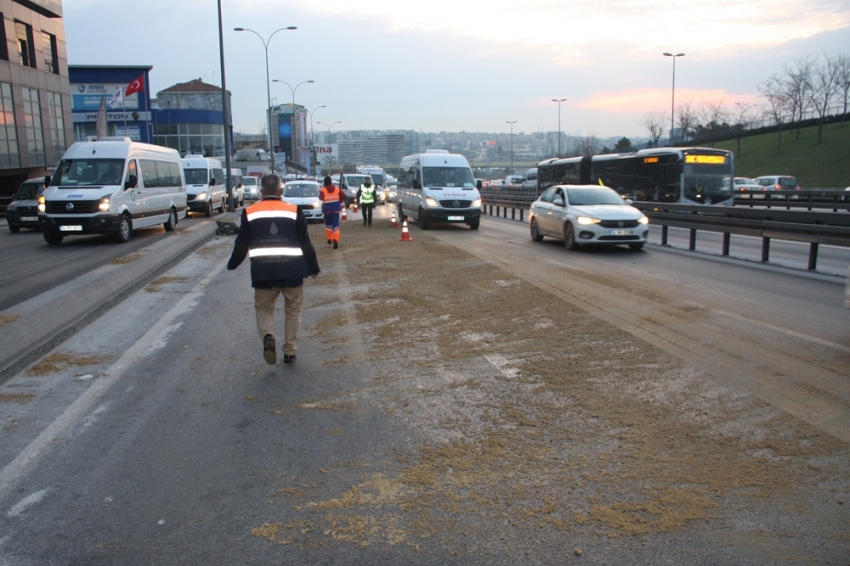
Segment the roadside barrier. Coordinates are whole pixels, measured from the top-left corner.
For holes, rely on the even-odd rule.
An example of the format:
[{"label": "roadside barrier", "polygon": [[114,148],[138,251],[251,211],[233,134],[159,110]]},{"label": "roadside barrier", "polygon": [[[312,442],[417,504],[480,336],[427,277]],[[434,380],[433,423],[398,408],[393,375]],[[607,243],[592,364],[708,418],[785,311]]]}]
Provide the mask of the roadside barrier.
[{"label": "roadside barrier", "polygon": [[400,241],[412,241],[412,238],[410,236],[407,222],[406,217],[403,217],[402,229],[402,233],[400,239]]}]

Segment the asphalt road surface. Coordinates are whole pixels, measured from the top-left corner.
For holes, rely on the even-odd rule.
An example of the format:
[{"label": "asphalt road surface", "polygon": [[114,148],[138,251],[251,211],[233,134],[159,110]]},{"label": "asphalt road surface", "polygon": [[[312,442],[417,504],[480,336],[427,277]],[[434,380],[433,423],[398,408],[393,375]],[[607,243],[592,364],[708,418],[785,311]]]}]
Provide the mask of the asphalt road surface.
[{"label": "asphalt road surface", "polygon": [[297,364],[267,366],[256,331],[247,264],[230,273],[224,267],[234,239],[218,237],[0,388],[0,564],[201,564],[339,563],[476,564],[561,563],[618,564],[846,564],[850,555],[850,385],[850,312],[843,308],[843,279],[763,269],[749,263],[658,249],[567,252],[556,241],[532,242],[523,223],[486,218],[477,232],[456,225],[425,231],[410,225],[411,242],[399,242],[400,228],[389,227],[390,207],[378,207],[373,228],[362,227],[356,214],[342,226],[341,249],[326,247],[321,225],[310,227],[324,273],[307,284]]}]

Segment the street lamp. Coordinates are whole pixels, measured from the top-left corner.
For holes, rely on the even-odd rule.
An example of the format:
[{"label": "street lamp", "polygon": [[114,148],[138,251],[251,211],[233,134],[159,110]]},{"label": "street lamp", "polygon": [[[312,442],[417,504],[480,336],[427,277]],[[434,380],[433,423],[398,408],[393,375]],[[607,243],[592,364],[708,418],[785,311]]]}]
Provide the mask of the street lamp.
[{"label": "street lamp", "polygon": [[673,59],[672,89],[671,104],[671,118],[670,141],[669,145],[673,146],[674,115],[675,109],[674,103],[675,97],[675,61],[677,57],[685,56],[685,53],[674,54],[666,52],[662,55],[674,58]]},{"label": "street lamp", "polygon": [[238,32],[247,31],[253,33],[258,36],[264,45],[265,53],[265,58],[267,81],[267,113],[270,161],[272,171],[276,172],[273,139],[272,125],[270,87],[268,49],[269,44],[273,36],[280,31],[289,30],[296,30],[297,26],[290,26],[273,31],[268,40],[264,40],[260,34],[253,30],[239,27],[233,29]]},{"label": "street lamp", "polygon": [[324,125],[328,128],[329,135],[328,140],[329,145],[331,142],[331,128],[335,125],[341,123],[341,121],[335,121],[329,125],[325,123],[321,122],[317,122],[317,124]]},{"label": "street lamp", "polygon": [[568,100],[566,98],[562,99],[552,99],[552,101],[557,102],[558,106],[558,157],[562,156],[561,155],[561,102]]},{"label": "street lamp", "polygon": [[314,145],[314,138],[313,119],[313,115],[317,110],[323,108],[327,108],[325,107],[327,106],[323,105],[313,109],[310,113],[309,111],[310,116],[311,126],[311,146]]},{"label": "street lamp", "polygon": [[292,160],[296,165],[296,174],[297,172],[297,166],[299,162],[299,155],[297,143],[297,137],[296,133],[297,129],[295,126],[295,92],[300,85],[305,84],[310,84],[314,83],[314,80],[307,80],[296,84],[294,88],[284,81],[274,79],[272,82],[280,83],[285,85],[290,89],[292,96],[292,119],[291,117],[292,131],[291,135],[292,143]]},{"label": "street lamp", "polygon": [[510,154],[511,152],[510,161],[511,165],[510,166],[510,172],[509,174],[513,175],[513,125],[517,121],[506,121],[506,123],[510,124]]},{"label": "street lamp", "polygon": [[322,105],[308,112],[310,119],[310,164],[311,174],[314,174],[314,168],[317,162],[316,157],[314,139],[313,119],[313,115],[315,111],[322,108],[326,108],[326,106]]}]

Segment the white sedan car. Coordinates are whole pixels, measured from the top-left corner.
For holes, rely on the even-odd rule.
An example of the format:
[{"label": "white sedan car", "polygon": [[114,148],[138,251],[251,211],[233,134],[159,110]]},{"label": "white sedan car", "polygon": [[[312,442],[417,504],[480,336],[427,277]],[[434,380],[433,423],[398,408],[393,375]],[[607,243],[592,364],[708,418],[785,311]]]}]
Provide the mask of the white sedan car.
[{"label": "white sedan car", "polygon": [[319,185],[316,181],[299,180],[286,182],[283,188],[282,200],[298,206],[301,210],[307,222],[323,222],[324,218],[321,201],[319,197]]},{"label": "white sedan car", "polygon": [[546,190],[530,207],[529,220],[531,236],[534,241],[542,241],[545,236],[561,239],[567,249],[572,250],[584,245],[613,245],[626,244],[633,250],[640,250],[647,241],[649,220],[641,211],[627,204],[618,193],[607,187],[595,185],[557,185]]}]

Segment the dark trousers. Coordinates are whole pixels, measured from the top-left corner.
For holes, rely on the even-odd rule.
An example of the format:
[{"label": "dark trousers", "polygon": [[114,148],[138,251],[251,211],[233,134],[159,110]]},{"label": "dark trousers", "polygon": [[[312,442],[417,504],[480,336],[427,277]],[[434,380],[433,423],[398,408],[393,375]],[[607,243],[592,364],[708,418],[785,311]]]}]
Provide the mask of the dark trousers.
[{"label": "dark trousers", "polygon": [[362,206],[363,224],[371,226],[372,222],[373,211],[375,204],[363,204]]}]

